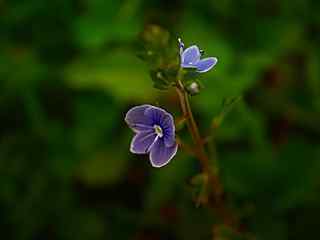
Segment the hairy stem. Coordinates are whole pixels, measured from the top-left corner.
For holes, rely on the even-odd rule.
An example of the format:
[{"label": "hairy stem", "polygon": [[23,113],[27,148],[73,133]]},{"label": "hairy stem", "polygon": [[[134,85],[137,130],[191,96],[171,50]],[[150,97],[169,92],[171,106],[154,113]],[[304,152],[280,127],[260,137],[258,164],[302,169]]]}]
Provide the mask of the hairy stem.
[{"label": "hairy stem", "polygon": [[210,162],[204,146],[204,142],[201,136],[196,122],[194,118],[189,100],[189,95],[184,89],[184,87],[181,81],[181,71],[178,75],[176,90],[179,97],[180,104],[183,114],[187,121],[187,126],[190,133],[195,146],[194,152],[201,164],[202,170],[206,177],[209,188],[209,205],[223,222],[226,225],[230,227],[237,232],[238,232],[236,225],[235,217],[233,215],[226,207],[224,203],[223,195],[223,189],[219,179],[217,175],[210,166]]},{"label": "hairy stem", "polygon": [[183,89],[183,85],[179,79],[179,87],[176,88],[179,98],[182,111],[187,120],[187,126],[192,138],[194,143],[196,147],[195,151],[198,159],[199,159],[203,171],[213,185],[214,193],[215,197],[220,198],[222,194],[222,187],[219,181],[217,176],[213,174],[206,151],[204,147],[204,142],[199,132],[198,127],[194,118],[190,104],[188,95]]}]

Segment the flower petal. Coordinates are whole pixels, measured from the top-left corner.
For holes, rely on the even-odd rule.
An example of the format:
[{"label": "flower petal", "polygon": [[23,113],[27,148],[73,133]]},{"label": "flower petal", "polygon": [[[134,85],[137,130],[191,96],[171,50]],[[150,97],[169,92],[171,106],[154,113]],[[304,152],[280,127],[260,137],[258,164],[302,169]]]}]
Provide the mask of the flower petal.
[{"label": "flower petal", "polygon": [[167,116],[169,115],[169,116],[171,115],[164,110],[158,107],[152,106],[150,106],[150,107],[146,109],[145,114],[150,120],[151,118],[152,124],[156,124],[160,126],[162,129],[162,124]]},{"label": "flower petal", "polygon": [[181,66],[184,68],[192,68],[196,67],[197,62],[200,60],[200,56],[201,56],[199,48],[195,45],[192,46],[183,51],[181,58]]},{"label": "flower petal", "polygon": [[175,144],[176,144],[175,136],[175,132],[173,128],[173,130],[169,129],[171,130],[164,130],[164,132],[165,132],[163,137],[165,145],[167,146],[165,147],[170,147],[174,145]]},{"label": "flower petal", "polygon": [[197,71],[202,73],[205,72],[209,71],[217,62],[218,61],[217,58],[213,57],[208,57],[210,58],[206,58],[199,61],[198,62],[196,65],[197,67]]},{"label": "flower petal", "polygon": [[135,131],[137,132],[140,131],[145,131],[153,129],[152,120],[147,116],[145,114],[146,109],[147,109],[153,106],[149,105],[145,104],[146,105],[142,105],[131,108],[127,113],[125,117],[125,120],[126,122],[129,126],[131,128]]},{"label": "flower petal", "polygon": [[161,167],[169,163],[169,162],[175,155],[177,151],[178,145],[176,144],[170,147],[166,147],[164,142],[163,139],[158,139],[152,146],[150,150],[150,161],[153,167]]},{"label": "flower petal", "polygon": [[166,147],[170,147],[174,145],[175,143],[175,127],[173,118],[168,112],[165,117],[164,116],[162,123],[161,121],[161,125],[164,135],[163,133],[164,142],[166,146]]},{"label": "flower petal", "polygon": [[175,129],[174,120],[171,114],[162,109],[157,107],[152,106],[146,110],[144,114],[153,120],[153,124],[156,124],[160,126],[163,131],[163,134],[164,142],[167,147],[172,147],[175,143]]},{"label": "flower petal", "polygon": [[157,139],[157,136],[155,132],[152,130],[148,131],[138,132],[133,138],[131,142],[130,150],[132,153],[139,154],[145,154],[149,152],[150,148],[154,143]]}]

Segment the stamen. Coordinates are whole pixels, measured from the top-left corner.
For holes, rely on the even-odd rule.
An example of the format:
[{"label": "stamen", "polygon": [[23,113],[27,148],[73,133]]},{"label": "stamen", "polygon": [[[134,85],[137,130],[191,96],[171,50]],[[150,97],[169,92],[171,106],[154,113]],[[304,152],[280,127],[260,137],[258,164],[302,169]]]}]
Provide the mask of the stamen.
[{"label": "stamen", "polygon": [[155,132],[160,138],[163,137],[163,132],[162,128],[158,125],[154,125],[153,127],[154,127]]}]

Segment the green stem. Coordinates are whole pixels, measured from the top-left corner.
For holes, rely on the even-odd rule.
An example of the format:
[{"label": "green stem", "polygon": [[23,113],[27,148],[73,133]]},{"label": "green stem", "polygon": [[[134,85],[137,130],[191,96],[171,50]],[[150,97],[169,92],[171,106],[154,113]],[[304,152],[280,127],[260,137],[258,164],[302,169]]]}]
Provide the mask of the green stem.
[{"label": "green stem", "polygon": [[234,227],[235,223],[235,218],[231,212],[226,207],[224,203],[223,196],[223,189],[217,174],[215,174],[210,166],[210,162],[204,146],[204,142],[201,136],[196,122],[194,118],[189,100],[189,95],[185,90],[182,81],[182,70],[179,70],[178,76],[176,90],[179,97],[180,104],[183,114],[187,121],[187,126],[190,133],[193,141],[195,145],[195,149],[194,151],[196,156],[200,162],[203,172],[206,177],[209,188],[210,195],[209,196],[209,203],[212,208],[217,215],[221,218],[225,225],[226,225],[237,231]]},{"label": "green stem", "polygon": [[181,108],[187,120],[187,126],[192,138],[194,143],[196,147],[195,150],[196,155],[200,162],[203,172],[208,179],[208,182],[212,184],[212,192],[216,200],[216,201],[222,197],[223,192],[222,187],[218,178],[213,172],[210,166],[210,162],[207,154],[204,147],[204,143],[199,132],[198,127],[195,121],[191,108],[189,101],[189,96],[179,88],[177,88],[177,91],[180,101]]}]

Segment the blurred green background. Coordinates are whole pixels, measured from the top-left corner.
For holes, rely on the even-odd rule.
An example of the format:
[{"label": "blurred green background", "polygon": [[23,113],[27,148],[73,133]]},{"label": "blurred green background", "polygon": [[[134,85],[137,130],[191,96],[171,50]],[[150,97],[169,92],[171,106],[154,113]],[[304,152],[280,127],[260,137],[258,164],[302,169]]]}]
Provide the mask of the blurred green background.
[{"label": "blurred green background", "polygon": [[206,208],[195,208],[190,179],[200,171],[197,160],[180,150],[172,162],[163,169],[152,169],[146,156],[133,155],[128,151],[132,134],[123,120],[126,112],[132,106],[145,103],[158,104],[179,117],[179,105],[174,92],[163,92],[153,88],[147,65],[137,58],[138,34],[150,23],[171,31],[173,39],[181,36],[187,45],[198,44],[210,56],[218,56],[219,62],[213,70],[202,75],[203,91],[191,100],[203,133],[214,117],[218,115],[224,98],[243,96],[243,100],[235,105],[216,132],[220,174],[231,205],[245,227],[258,239],[318,239],[320,234],[320,80],[320,2],[316,0],[276,0],[262,1],[240,0],[201,1],[163,0],[57,0],[53,1],[35,0],[1,0],[0,5],[0,225],[2,239],[75,239],[79,240],[118,239],[146,240],[157,239],[211,239],[213,217]]}]

